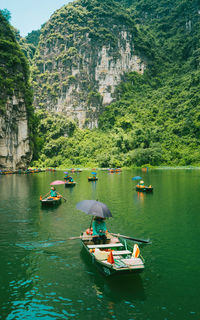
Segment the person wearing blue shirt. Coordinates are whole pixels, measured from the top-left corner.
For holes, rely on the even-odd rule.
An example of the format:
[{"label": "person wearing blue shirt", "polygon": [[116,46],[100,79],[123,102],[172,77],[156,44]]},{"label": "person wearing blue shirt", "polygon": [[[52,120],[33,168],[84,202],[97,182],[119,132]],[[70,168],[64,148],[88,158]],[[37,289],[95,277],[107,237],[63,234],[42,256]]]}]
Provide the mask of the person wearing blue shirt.
[{"label": "person wearing blue shirt", "polygon": [[95,217],[93,223],[92,222],[93,234],[93,242],[96,244],[101,242],[105,243],[107,238],[106,237],[106,228],[105,219],[100,217]]}]

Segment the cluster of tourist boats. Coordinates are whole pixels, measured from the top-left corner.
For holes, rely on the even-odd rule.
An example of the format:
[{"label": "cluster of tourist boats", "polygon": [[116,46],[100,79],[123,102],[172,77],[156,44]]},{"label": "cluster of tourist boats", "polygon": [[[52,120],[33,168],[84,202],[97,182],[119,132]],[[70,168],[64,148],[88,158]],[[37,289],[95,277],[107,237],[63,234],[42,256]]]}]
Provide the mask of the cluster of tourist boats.
[{"label": "cluster of tourist boats", "polygon": [[0,170],[0,175],[4,175],[17,174],[24,174],[37,173],[44,172],[45,170],[38,168],[36,168],[32,169],[31,168],[24,170],[20,169],[16,170],[9,170],[3,169],[5,170]]},{"label": "cluster of tourist boats", "polygon": [[[139,273],[143,271],[145,262],[140,253],[138,243],[149,243],[149,240],[137,239],[113,233],[106,231],[106,241],[96,243],[95,238],[93,234],[93,230],[90,225],[90,228],[82,232],[80,236],[70,238],[73,239],[80,239],[84,251],[88,254],[91,259],[91,261],[97,268],[100,271],[106,276],[121,274]],[[60,180],[52,181],[51,186],[63,184],[67,187],[74,187],[76,183],[69,173],[81,172],[81,170],[71,169],[65,172],[64,181]],[[66,200],[60,193],[57,192],[53,197],[53,193],[44,197],[40,197],[41,205],[51,205],[55,206],[61,203],[62,198]],[[93,201],[96,202],[96,210],[95,208],[89,213],[88,211],[88,204],[86,205],[87,211],[78,207],[77,208],[89,214],[91,214],[98,217],[99,214],[102,214],[103,210],[106,205],[94,200],[85,200],[85,202]],[[136,186],[136,191],[141,192],[153,192],[153,186],[145,186],[144,181],[140,180]],[[96,171],[92,171],[90,177],[88,177],[88,181],[96,181],[98,180]],[[127,240],[134,240],[134,244],[132,247]],[[143,178],[137,176],[131,179],[138,180]],[[102,210],[98,210],[100,206]],[[116,172],[121,172],[117,170]]]},{"label": "cluster of tourist boats", "polygon": [[[138,239],[113,233],[106,231],[106,240],[98,242],[94,241],[95,237],[93,234],[93,230],[90,226],[90,228],[82,232],[79,237],[73,237],[80,239],[85,252],[89,255],[93,264],[106,276],[110,276],[115,274],[128,273],[141,273],[144,269],[144,260],[140,253],[138,243],[149,243],[149,240]],[[51,190],[44,197],[40,196],[40,201],[43,206],[56,206],[60,204],[62,199],[66,200],[60,193],[55,190],[54,185],[58,185],[62,184],[66,187],[73,187],[77,184],[69,173],[81,172],[83,170],[73,168],[68,171],[63,172],[65,173],[64,180],[56,180],[51,183]],[[95,205],[89,213],[90,206],[86,205],[86,209],[77,206],[78,209],[97,217],[99,216],[105,218],[112,216],[106,205],[98,201],[92,200],[83,200],[86,202],[93,201]],[[29,169],[22,171],[19,170],[15,171],[0,170],[0,174],[5,175],[3,174],[24,173],[26,174],[31,173],[37,173],[45,171],[55,172],[56,169],[49,168],[45,170],[39,169]],[[140,180],[136,186],[136,191],[141,192],[146,192],[148,193],[153,191],[152,185],[146,186],[141,177],[137,176],[133,178],[133,180]],[[88,178],[88,182],[94,181],[98,180],[96,169],[94,169]],[[109,173],[117,173],[122,171],[120,168],[114,169],[113,168],[108,170]],[[134,240],[134,246],[131,246],[127,240]],[[109,213],[109,215],[105,214]]]},{"label": "cluster of tourist boats", "polygon": [[[75,187],[76,185],[76,181],[74,181],[73,177],[69,175],[69,172],[74,173],[76,172],[80,172],[83,170],[77,169],[70,169],[68,173],[68,171],[64,171],[65,176],[63,177],[64,181],[60,180],[54,181],[54,184],[63,184],[68,188]],[[50,195],[50,191],[47,198],[47,196],[43,196],[45,197],[40,196],[40,200],[42,205],[57,205],[61,203],[62,195],[56,193],[55,196]],[[152,193],[154,188],[150,185],[145,185],[144,182],[140,176],[137,176],[132,178],[133,180],[141,180],[137,184],[135,188],[137,192]],[[97,173],[96,171],[92,171],[90,176],[88,178],[88,182],[97,181],[98,181]],[[118,168],[116,172],[118,172],[122,171],[122,170]],[[109,171],[110,172],[111,168]]]},{"label": "cluster of tourist boats", "polygon": [[107,172],[112,173],[117,173],[122,172],[121,168],[112,168],[107,170],[109,171]]}]

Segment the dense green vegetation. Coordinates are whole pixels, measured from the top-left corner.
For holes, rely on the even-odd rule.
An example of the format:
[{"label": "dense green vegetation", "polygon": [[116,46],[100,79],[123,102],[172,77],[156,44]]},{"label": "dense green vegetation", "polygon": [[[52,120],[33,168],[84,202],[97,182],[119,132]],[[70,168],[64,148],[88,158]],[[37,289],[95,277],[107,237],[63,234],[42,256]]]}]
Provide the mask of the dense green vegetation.
[{"label": "dense green vegetation", "polygon": [[[121,1],[107,0],[80,0],[58,10],[50,21],[43,26],[42,31],[35,31],[28,35],[26,40],[20,37],[9,25],[9,12],[4,11],[4,17],[0,12],[0,112],[4,115],[7,98],[20,93],[24,95],[29,115],[29,124],[31,129],[34,146],[33,164],[44,166],[97,166],[102,167],[117,166],[138,166],[146,164],[157,165],[200,165],[200,68],[200,22],[199,17],[200,5],[199,0],[188,1],[184,0],[125,0]],[[91,130],[86,129],[80,130],[75,123],[61,114],[52,114],[45,111],[37,111],[34,118],[32,111],[32,95],[28,85],[29,71],[27,61],[15,39],[17,39],[30,62],[34,56],[33,83],[45,63],[50,71],[52,67],[51,61],[42,61],[39,52],[35,52],[41,34],[39,46],[41,53],[46,37],[50,48],[55,45],[63,46],[63,30],[67,30],[68,44],[69,50],[64,52],[57,57],[56,64],[70,70],[71,66],[81,61],[76,48],[78,39],[82,39],[86,30],[92,42],[100,46],[104,43],[110,43],[111,52],[118,54],[118,45],[113,26],[118,22],[122,22],[135,33],[134,43],[137,53],[147,61],[148,65],[143,76],[133,72],[126,75],[116,91],[116,101],[107,107],[99,118],[99,128]],[[41,72],[40,77],[44,83],[40,93],[47,97],[52,96],[56,98],[59,90],[65,91],[65,87],[72,81],[76,81],[76,77],[68,76],[63,82],[62,75],[56,72]],[[94,85],[82,98],[87,99],[88,103],[101,103],[99,95]],[[83,77],[82,85],[84,89],[88,80]],[[46,108],[45,101],[41,107]]]},{"label": "dense green vegetation", "polygon": [[[70,166],[74,165],[91,166],[96,165],[100,167],[118,166],[138,166],[146,164],[157,165],[188,165],[200,163],[200,150],[199,146],[200,130],[200,72],[195,72],[178,79],[176,76],[168,81],[163,87],[154,90],[150,85],[144,84],[143,77],[134,73],[128,74],[126,82],[121,84],[119,89],[122,96],[118,102],[111,104],[101,116],[99,122],[99,129],[91,130],[80,130],[72,123],[70,123],[71,129],[62,115],[53,117],[45,113],[39,127],[40,137],[42,144],[38,146],[41,151],[40,158],[40,165],[51,166]],[[67,126],[68,132],[66,136],[67,129],[64,127]]]},{"label": "dense green vegetation", "polygon": [[31,65],[32,61],[32,60],[36,51],[37,46],[38,46],[40,34],[42,32],[39,30],[35,30],[31,32],[25,37],[26,38],[20,37],[19,33],[17,36],[17,39],[22,49],[22,50],[29,61]]},{"label": "dense green vegetation", "polygon": [[8,22],[0,12],[0,108],[1,112],[5,112],[5,104],[8,97],[14,94],[19,95],[21,92],[25,97],[27,106],[30,106],[31,95],[30,90],[28,86],[29,72],[27,61],[24,56],[17,42],[16,41],[15,36]]},{"label": "dense green vegetation", "polygon": [[[119,2],[125,6],[124,10],[119,11],[119,19],[126,19],[132,27],[137,28],[137,37],[133,40],[139,53],[144,55],[148,62],[148,66],[143,76],[133,73],[127,74],[117,89],[117,100],[106,108],[99,120],[99,128],[94,130],[81,130],[71,123],[73,130],[65,136],[63,132],[66,121],[63,116],[56,116],[52,122],[52,115],[45,114],[45,119],[39,120],[39,137],[43,139],[40,150],[35,158],[39,164],[44,164],[48,166],[69,166],[74,165],[83,166],[96,165],[101,167],[116,166],[138,166],[146,164],[157,165],[200,165],[200,148],[199,144],[200,132],[200,72],[199,68],[200,62],[200,25],[199,16],[200,4],[198,0],[189,1],[167,0],[124,0]],[[73,34],[73,29],[81,31],[82,19],[86,14],[88,20],[91,7],[100,18],[99,24],[94,26],[92,15],[87,27],[93,30],[91,35],[95,40],[104,41],[109,38],[102,28],[106,23],[108,15],[113,16],[114,5],[109,1],[89,1],[83,0],[71,5],[71,16],[77,15],[77,24],[70,27]],[[43,136],[41,125],[48,129]],[[85,9],[80,12],[82,4]],[[61,12],[57,12],[62,16]]]}]

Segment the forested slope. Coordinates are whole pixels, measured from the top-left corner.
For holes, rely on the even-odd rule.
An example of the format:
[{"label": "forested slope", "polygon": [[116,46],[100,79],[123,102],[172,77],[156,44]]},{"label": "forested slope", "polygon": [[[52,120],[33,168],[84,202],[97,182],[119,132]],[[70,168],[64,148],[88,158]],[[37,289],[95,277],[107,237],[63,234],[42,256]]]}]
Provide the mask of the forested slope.
[{"label": "forested slope", "polygon": [[[39,162],[48,165],[96,165],[104,167],[111,166],[124,166],[149,164],[156,165],[196,165],[200,163],[200,149],[199,144],[200,130],[200,73],[199,69],[200,57],[199,41],[200,37],[200,4],[198,0],[188,1],[129,0],[119,2],[124,4],[124,10],[135,22],[138,32],[136,47],[146,55],[148,64],[144,75],[139,75],[134,72],[127,74],[116,90],[117,101],[109,105],[99,119],[99,128],[94,130],[81,130],[74,126],[70,136],[63,136],[62,130],[54,137],[47,132],[41,145],[41,151],[37,155]],[[57,128],[63,128],[59,119]],[[45,117],[48,122],[48,114],[38,117]],[[54,128],[57,117],[55,116],[53,123]],[[38,135],[42,140],[42,136],[38,131]],[[39,120],[39,129],[41,124]]]}]

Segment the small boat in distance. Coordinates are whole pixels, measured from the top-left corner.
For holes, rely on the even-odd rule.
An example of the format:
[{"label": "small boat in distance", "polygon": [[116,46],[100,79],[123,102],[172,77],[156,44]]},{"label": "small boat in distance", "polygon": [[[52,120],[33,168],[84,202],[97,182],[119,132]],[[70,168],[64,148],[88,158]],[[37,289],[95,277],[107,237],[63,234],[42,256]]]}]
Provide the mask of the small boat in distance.
[{"label": "small boat in distance", "polygon": [[88,177],[88,181],[97,181],[98,179],[98,177]]},{"label": "small boat in distance", "polygon": [[94,176],[90,177],[88,177],[88,181],[97,181],[98,179],[96,175],[98,174],[95,172],[90,173]]},{"label": "small boat in distance", "polygon": [[52,206],[53,204],[53,206],[57,205],[61,203],[61,197],[62,196],[58,195],[55,197],[51,197],[51,196],[44,198],[43,199],[41,195],[40,200],[40,201],[42,205]]},{"label": "small boat in distance", "polygon": [[144,260],[141,258],[139,258],[140,251],[138,246],[136,243],[133,248],[125,241],[119,237],[115,237],[108,233],[106,234],[107,240],[105,244],[95,244],[92,240],[92,235],[85,231],[80,236],[83,247],[89,255],[93,264],[95,264],[99,271],[103,273],[106,276],[125,274],[141,273],[144,269]]},{"label": "small boat in distance", "polygon": [[149,193],[152,192],[153,192],[153,187],[151,185],[147,186],[144,185],[144,181],[140,181],[136,186],[136,191]]},{"label": "small boat in distance", "polygon": [[122,172],[122,169],[120,168],[112,168],[107,170],[109,171],[107,172],[112,173],[117,173]]},{"label": "small boat in distance", "polygon": [[65,187],[73,187],[77,184],[76,183],[75,181],[69,181],[69,180],[65,182]]}]

